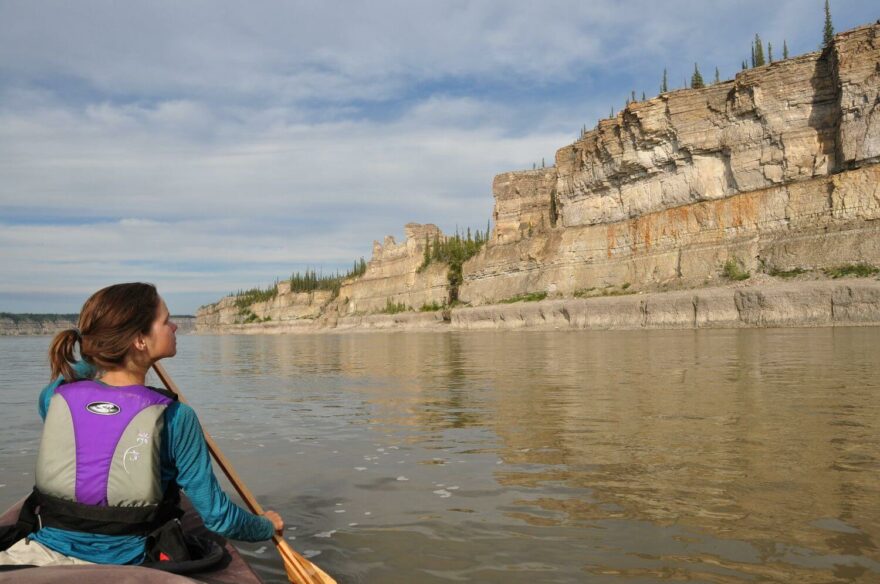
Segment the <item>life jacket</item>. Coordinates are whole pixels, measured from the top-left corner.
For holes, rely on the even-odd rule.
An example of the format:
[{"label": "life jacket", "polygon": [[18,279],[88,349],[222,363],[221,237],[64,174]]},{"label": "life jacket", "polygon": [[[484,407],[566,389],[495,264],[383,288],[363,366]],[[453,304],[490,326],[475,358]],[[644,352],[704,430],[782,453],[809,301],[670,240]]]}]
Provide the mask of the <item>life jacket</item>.
[{"label": "life jacket", "polygon": [[144,386],[110,387],[90,379],[63,384],[56,389],[48,408],[36,467],[34,496],[39,527],[51,527],[111,535],[147,535],[168,521],[179,517],[179,490],[174,482],[163,492],[161,486],[160,452],[165,409],[178,398],[170,391]]}]

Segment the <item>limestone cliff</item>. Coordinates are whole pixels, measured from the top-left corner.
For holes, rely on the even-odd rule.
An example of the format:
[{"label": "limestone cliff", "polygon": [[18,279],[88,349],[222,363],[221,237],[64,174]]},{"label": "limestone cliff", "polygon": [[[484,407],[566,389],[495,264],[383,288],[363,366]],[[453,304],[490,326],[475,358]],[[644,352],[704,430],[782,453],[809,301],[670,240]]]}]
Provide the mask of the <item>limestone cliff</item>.
[{"label": "limestone cliff", "polygon": [[374,242],[372,256],[363,275],[343,281],[337,294],[325,289],[307,293],[292,293],[288,280],[277,284],[277,293],[272,299],[242,307],[235,296],[227,296],[216,303],[201,307],[197,313],[197,324],[199,332],[219,332],[257,327],[285,330],[343,325],[338,320],[347,317],[356,317],[384,311],[389,303],[417,310],[425,305],[447,304],[449,291],[445,264],[432,264],[421,271],[426,242],[445,237],[435,225],[410,223],[405,226],[405,241],[398,244],[392,236],[386,236],[383,243]]},{"label": "limestone cliff", "polygon": [[442,264],[430,264],[425,270],[419,270],[423,262],[426,241],[433,241],[435,237],[443,238],[443,234],[435,225],[410,223],[405,226],[405,242],[398,244],[392,236],[386,236],[384,243],[374,242],[372,256],[366,271],[361,277],[345,282],[340,290],[341,314],[351,314],[379,312],[385,309],[388,303],[401,304],[416,310],[425,305],[447,303],[448,293],[447,268]]},{"label": "limestone cliff", "polygon": [[[735,266],[744,273],[770,275],[793,270],[821,270],[844,264],[880,264],[880,23],[842,33],[824,50],[745,71],[732,80],[702,88],[673,91],[642,102],[636,102],[556,153],[554,167],[500,174],[494,179],[494,228],[488,243],[463,266],[457,298],[472,308],[533,293],[559,299],[599,295],[604,291],[651,292],[703,287],[723,280],[724,266]],[[376,242],[365,275],[343,282],[338,297],[297,298],[281,292],[266,306],[249,307],[258,317],[294,321],[309,319],[318,327],[380,327],[388,323],[364,316],[382,312],[390,302],[417,310],[424,304],[444,304],[451,296],[446,265],[435,263],[421,270],[425,238],[443,237],[434,225],[408,224],[403,244],[388,236],[382,244]],[[443,322],[469,329],[483,316],[496,324],[520,309],[453,308],[445,314],[395,320],[431,327]],[[234,299],[228,298],[199,312],[199,330],[220,330],[239,319]],[[699,326],[699,318],[690,318],[685,306],[682,318]],[[726,299],[735,298],[730,291],[717,293]]]},{"label": "limestone cliff", "polygon": [[731,259],[749,271],[822,268],[845,263],[880,263],[880,166],[880,97],[880,24],[840,34],[829,49],[745,71],[730,81],[695,90],[680,90],[630,105],[573,144],[558,150],[554,169],[505,173],[494,180],[496,230],[486,248],[465,266],[460,298],[471,304],[483,304],[526,293],[541,292],[566,296],[594,288],[625,285],[644,290],[701,286],[719,275],[722,266]]},{"label": "limestone cliff", "polygon": [[249,317],[259,322],[282,323],[301,320],[314,320],[321,316],[325,308],[334,298],[333,292],[326,290],[318,290],[307,293],[291,292],[289,280],[277,284],[277,293],[274,298],[242,307],[237,304],[235,296],[227,296],[216,303],[201,307],[196,313],[196,323],[198,332],[221,332],[231,326],[243,324]]}]

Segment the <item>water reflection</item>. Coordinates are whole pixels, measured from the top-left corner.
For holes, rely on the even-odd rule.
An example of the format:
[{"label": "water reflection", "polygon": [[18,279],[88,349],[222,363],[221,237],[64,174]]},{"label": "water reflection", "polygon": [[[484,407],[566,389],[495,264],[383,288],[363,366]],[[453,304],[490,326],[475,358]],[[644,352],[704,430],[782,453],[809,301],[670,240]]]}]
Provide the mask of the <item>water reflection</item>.
[{"label": "water reflection", "polygon": [[[668,580],[708,582],[868,582],[880,579],[880,482],[877,354],[880,328],[840,329],[611,332],[396,333],[266,337],[185,337],[179,356],[167,365],[224,449],[266,504],[281,510],[291,525],[290,542],[344,582],[534,582],[649,582]],[[4,446],[3,479],[18,490],[31,478],[14,476],[31,464],[34,431],[0,431]],[[35,380],[36,365],[17,369],[11,403],[28,416]],[[243,546],[266,576],[281,581],[281,568],[264,547]],[[17,360],[29,358],[19,341]]]}]

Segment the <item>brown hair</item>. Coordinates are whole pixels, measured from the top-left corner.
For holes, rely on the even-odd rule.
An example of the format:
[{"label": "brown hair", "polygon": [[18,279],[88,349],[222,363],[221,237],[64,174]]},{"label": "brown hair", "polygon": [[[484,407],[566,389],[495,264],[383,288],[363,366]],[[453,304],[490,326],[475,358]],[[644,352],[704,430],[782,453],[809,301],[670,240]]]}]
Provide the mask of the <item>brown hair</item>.
[{"label": "brown hair", "polygon": [[146,283],[124,283],[106,287],[93,294],[84,304],[79,316],[78,328],[65,330],[55,335],[49,350],[49,357],[53,379],[60,375],[69,381],[76,378],[73,368],[75,343],[79,342],[81,356],[88,363],[100,369],[106,369],[123,364],[125,357],[139,334],[149,334],[161,303],[160,297],[154,285]]}]

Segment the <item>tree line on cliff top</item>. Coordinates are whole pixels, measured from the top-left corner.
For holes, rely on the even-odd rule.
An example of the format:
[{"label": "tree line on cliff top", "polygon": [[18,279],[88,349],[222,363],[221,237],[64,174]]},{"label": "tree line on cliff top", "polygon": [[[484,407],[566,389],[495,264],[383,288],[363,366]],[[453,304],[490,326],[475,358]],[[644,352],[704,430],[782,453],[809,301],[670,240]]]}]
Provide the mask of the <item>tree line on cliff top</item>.
[{"label": "tree line on cliff top", "polygon": [[[456,301],[458,289],[463,280],[462,273],[463,263],[474,256],[488,240],[491,230],[488,221],[485,231],[468,227],[463,233],[456,229],[455,235],[445,236],[435,233],[433,239],[426,235],[424,245],[423,260],[416,272],[420,273],[433,263],[442,263],[448,266],[447,279],[450,286],[450,301]],[[325,274],[315,269],[307,269],[303,272],[294,272],[288,280],[291,292],[298,293],[306,293],[322,290],[331,291],[333,297],[338,296],[343,280],[361,276],[366,272],[367,263],[363,258],[359,258],[348,271]],[[254,303],[267,301],[277,297],[280,280],[276,280],[273,284],[265,288],[257,287],[245,290],[239,290],[231,294],[234,298],[234,305],[241,311],[246,310]]]},{"label": "tree line on cliff top", "polygon": [[[767,42],[766,47],[766,53],[760,36],[757,32],[750,48],[750,59],[741,61],[741,70],[763,66],[775,62],[772,42]],[[829,0],[825,0],[824,7],[824,21],[821,48],[827,48],[833,41],[834,33]],[[707,86],[698,65],[695,61],[694,70],[689,81],[684,79],[681,87],[696,89]],[[667,69],[664,68],[660,85],[660,93],[667,93],[670,89]],[[785,38],[782,47],[782,60],[787,60],[789,56],[789,50]],[[626,99],[626,106],[637,101],[635,90],[632,90],[629,98]],[[716,65],[713,83],[721,83],[720,72]],[[583,139],[588,131],[585,124],[581,129],[579,139]],[[615,118],[615,110],[612,106],[609,118]],[[642,91],[641,101],[646,101],[646,94]]]},{"label": "tree line on cliff top", "polygon": [[[366,272],[367,264],[363,257],[354,262],[352,267],[344,273],[339,271],[329,274],[325,274],[319,270],[307,268],[304,272],[295,271],[288,280],[291,292],[298,293],[307,293],[322,290],[331,291],[334,297],[338,295],[342,282],[347,279],[360,276]],[[241,310],[245,309],[254,303],[270,300],[278,296],[278,286],[281,280],[276,280],[273,284],[266,288],[257,287],[246,290],[240,290],[231,294],[235,298],[234,305]]]}]

